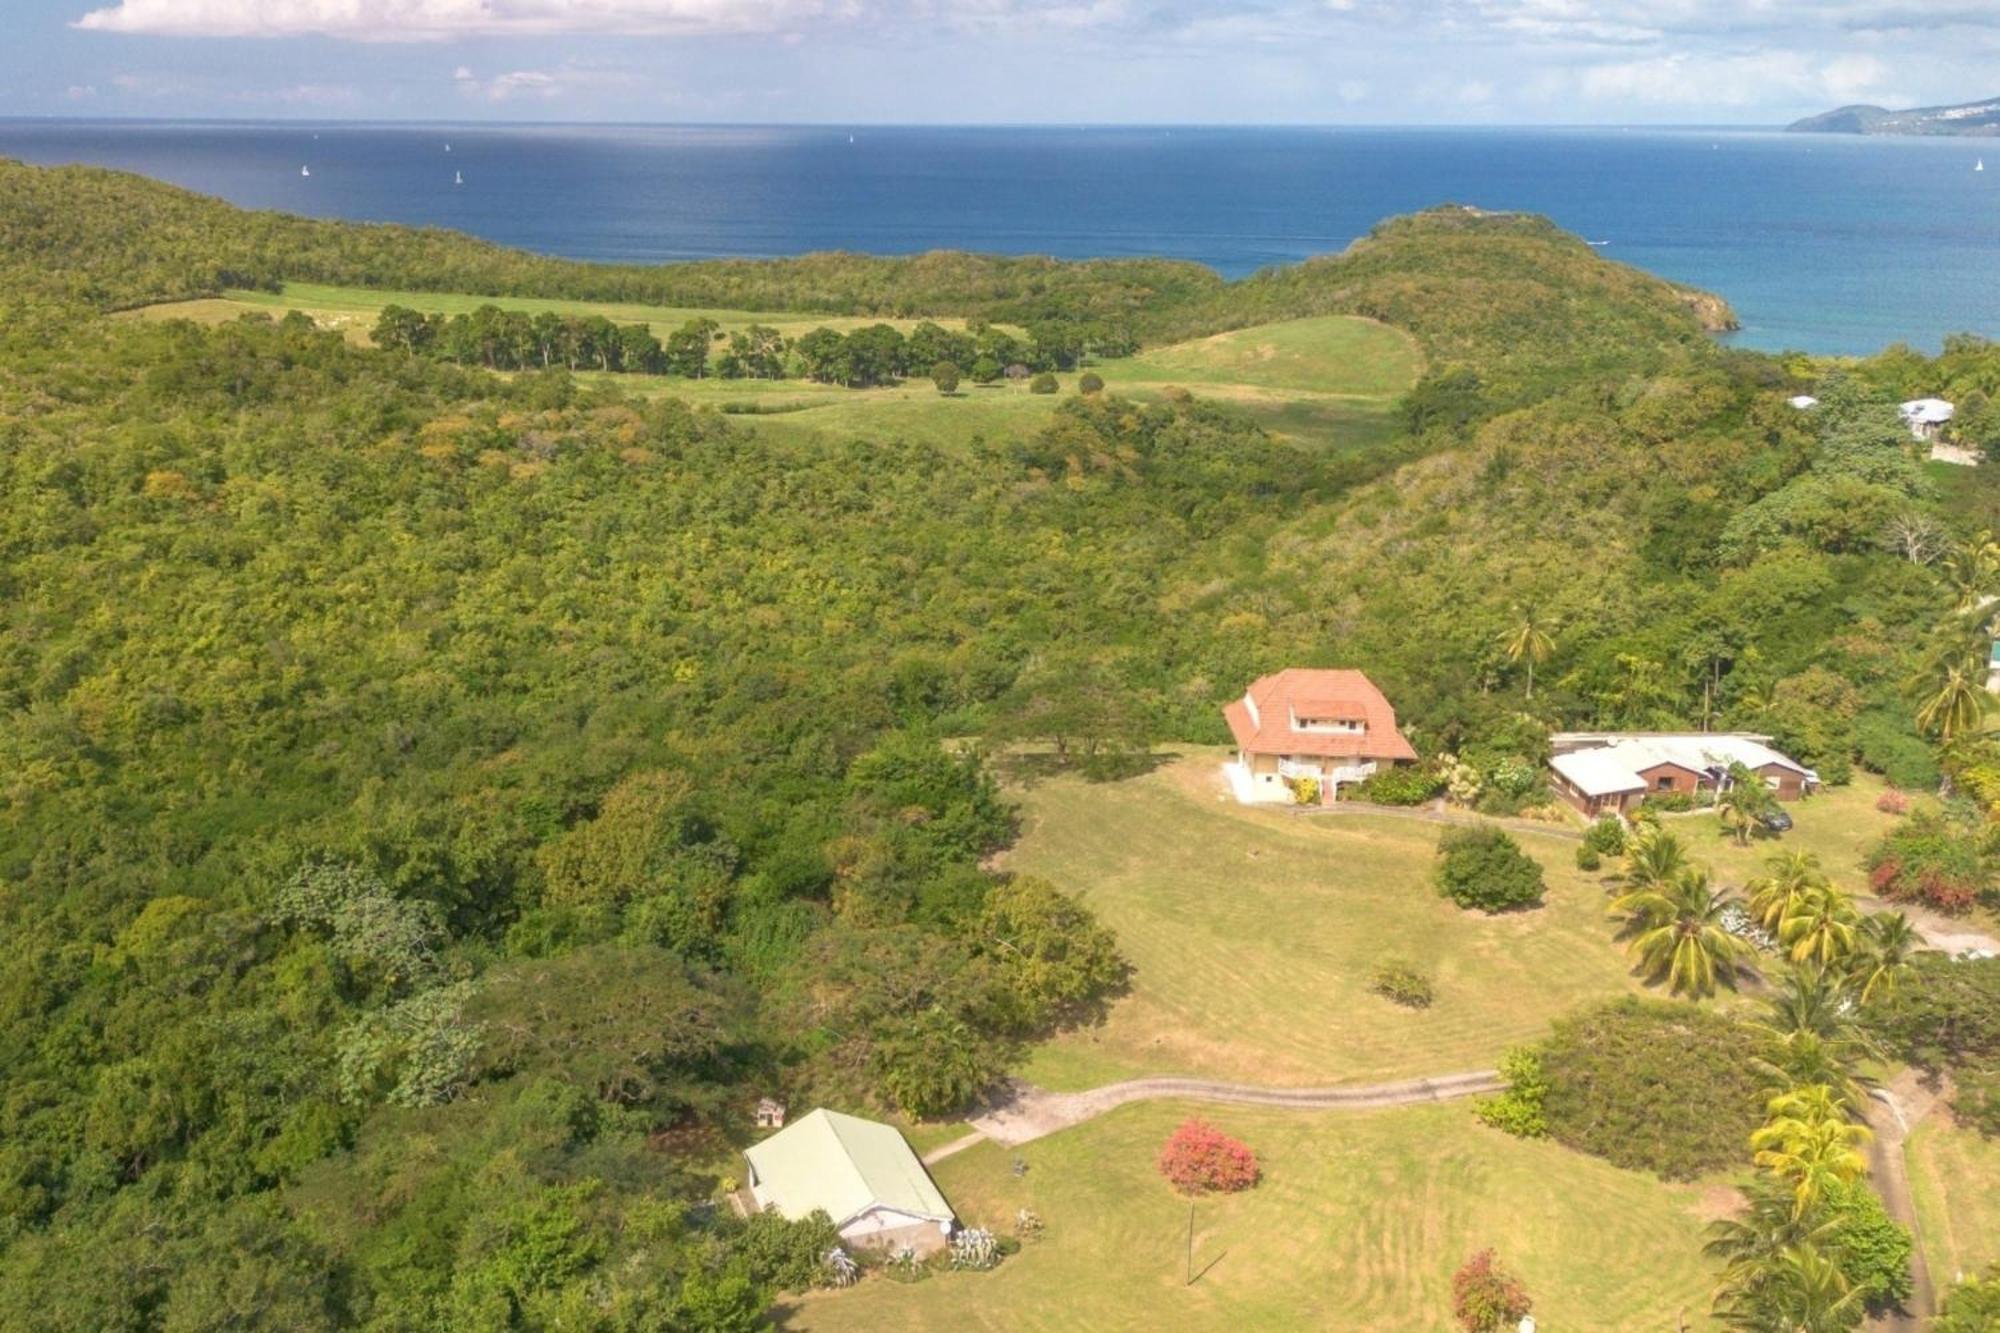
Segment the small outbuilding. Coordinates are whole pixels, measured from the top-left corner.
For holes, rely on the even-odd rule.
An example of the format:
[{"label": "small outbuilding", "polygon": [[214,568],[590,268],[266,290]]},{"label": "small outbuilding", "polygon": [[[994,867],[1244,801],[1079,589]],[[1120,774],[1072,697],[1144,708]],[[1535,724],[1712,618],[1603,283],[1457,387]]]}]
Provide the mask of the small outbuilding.
[{"label": "small outbuilding", "polygon": [[1936,398],[1922,398],[1901,403],[1897,410],[1916,440],[1934,441],[1955,416],[1955,406],[1950,402]]},{"label": "small outbuilding", "polygon": [[1790,397],[1787,401],[1792,408],[1802,411],[1813,409],[1819,406],[1819,401],[1815,396],[1801,394]]},{"label": "small outbuilding", "polygon": [[831,1218],[845,1243],[893,1251],[907,1247],[922,1255],[944,1249],[956,1224],[955,1215],[916,1154],[897,1130],[890,1125],[819,1108],[746,1151],[749,1190],[760,1208],[796,1221],[821,1210]]},{"label": "small outbuilding", "polygon": [[768,1096],[760,1099],[755,1110],[755,1126],[761,1129],[775,1129],[782,1128],[785,1122],[787,1107],[784,1103]]}]

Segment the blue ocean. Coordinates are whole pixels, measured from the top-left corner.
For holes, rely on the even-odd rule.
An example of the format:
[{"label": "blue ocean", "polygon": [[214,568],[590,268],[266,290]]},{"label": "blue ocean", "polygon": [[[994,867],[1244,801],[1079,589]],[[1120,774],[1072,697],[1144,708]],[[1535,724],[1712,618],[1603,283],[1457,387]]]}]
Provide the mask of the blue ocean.
[{"label": "blue ocean", "polygon": [[510,126],[0,121],[0,155],[38,163],[86,162],[129,169],[254,207],[331,217],[445,226],[532,250],[599,261],[784,255],[833,248],[890,254],[945,248],[1076,257],[1162,255],[1201,261],[1229,276],[1342,248],[1383,217],[1448,201],[1544,213],[1622,261],[1723,294],[1739,312],[1745,346],[1861,355],[1901,340],[1933,351],[1954,330],[2000,336],[2000,143],[1941,139],[1872,139],[1704,129],[1056,128]]}]

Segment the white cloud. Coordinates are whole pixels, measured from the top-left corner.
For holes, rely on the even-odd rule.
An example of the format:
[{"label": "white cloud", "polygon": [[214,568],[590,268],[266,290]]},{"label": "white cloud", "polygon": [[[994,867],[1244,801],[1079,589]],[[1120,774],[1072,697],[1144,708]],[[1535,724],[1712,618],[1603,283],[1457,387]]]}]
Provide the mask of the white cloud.
[{"label": "white cloud", "polygon": [[475,36],[542,36],[562,34],[688,35],[771,32],[802,21],[838,12],[843,7],[825,0],[119,0],[115,5],[86,13],[75,25],[86,30],[178,36],[253,37],[320,35],[368,41],[416,41]]},{"label": "white cloud", "polygon": [[1697,55],[1681,53],[1588,66],[1577,75],[1576,90],[1589,100],[1670,106],[1746,106],[1791,99],[1835,103],[1862,101],[1905,102],[1913,99],[1888,87],[1889,67],[1880,59],[1867,55],[1824,57],[1781,51],[1734,55]]},{"label": "white cloud", "polygon": [[461,65],[453,71],[453,84],[465,96],[492,102],[500,102],[525,98],[553,99],[582,90],[598,91],[628,86],[635,82],[634,77],[625,71],[566,64],[554,69],[525,69],[502,72],[489,78],[481,78],[469,67]]}]

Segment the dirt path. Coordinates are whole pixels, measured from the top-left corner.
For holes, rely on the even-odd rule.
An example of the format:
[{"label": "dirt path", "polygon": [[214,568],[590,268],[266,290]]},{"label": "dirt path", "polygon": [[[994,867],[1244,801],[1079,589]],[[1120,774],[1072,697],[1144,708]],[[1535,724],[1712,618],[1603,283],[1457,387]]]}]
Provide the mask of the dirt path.
[{"label": "dirt path", "polygon": [[1874,896],[1863,895],[1856,898],[1856,906],[1868,913],[1884,911],[1899,912],[1905,915],[1930,947],[1954,955],[1973,950],[1983,950],[2000,955],[2000,940],[1961,919],[1945,915],[1920,904],[1901,902],[1890,902]]},{"label": "dirt path", "polygon": [[1499,1091],[1504,1083],[1494,1071],[1477,1071],[1388,1083],[1311,1088],[1291,1088],[1227,1083],[1173,1076],[1140,1078],[1075,1093],[1052,1092],[1016,1080],[1007,1082],[990,1094],[982,1110],[968,1121],[978,1131],[935,1149],[922,1159],[928,1166],[987,1139],[1013,1147],[1097,1117],[1130,1102],[1157,1099],[1178,1099],[1311,1110],[1380,1108],[1427,1103]]},{"label": "dirt path", "polygon": [[1919,1333],[1935,1310],[1935,1291],[1927,1265],[1909,1181],[1904,1146],[1910,1130],[1928,1114],[1938,1101],[1938,1092],[1924,1087],[1915,1071],[1906,1070],[1873,1094],[1867,1118],[1875,1135],[1869,1147],[1870,1172],[1889,1216],[1909,1229],[1916,1241],[1911,1258],[1912,1294],[1904,1309],[1871,1321],[1870,1328],[1898,1333]]}]

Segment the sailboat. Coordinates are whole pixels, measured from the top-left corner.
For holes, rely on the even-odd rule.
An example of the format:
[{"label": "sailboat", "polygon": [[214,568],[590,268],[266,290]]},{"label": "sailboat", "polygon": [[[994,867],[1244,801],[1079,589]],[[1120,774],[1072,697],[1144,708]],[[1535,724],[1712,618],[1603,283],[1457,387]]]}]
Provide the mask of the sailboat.
[{"label": "sailboat", "polygon": [[448,153],[452,151],[450,142],[446,142],[444,145],[444,151]]},{"label": "sailboat", "polygon": [[455,186],[462,186],[464,182],[463,181],[462,172],[455,172],[454,183]]},{"label": "sailboat", "polygon": [[1983,158],[1976,160],[1974,170],[1976,172],[1983,172],[1984,170]]},{"label": "sailboat", "polygon": [[310,173],[309,166],[302,165],[301,170],[301,177],[310,177]]}]

